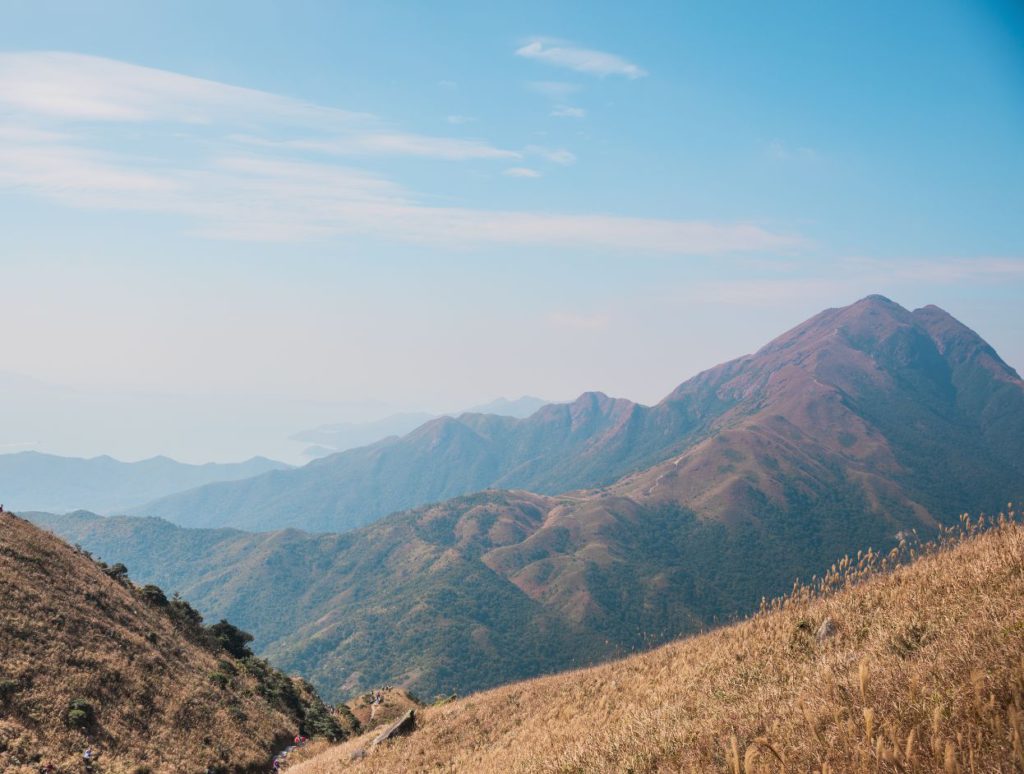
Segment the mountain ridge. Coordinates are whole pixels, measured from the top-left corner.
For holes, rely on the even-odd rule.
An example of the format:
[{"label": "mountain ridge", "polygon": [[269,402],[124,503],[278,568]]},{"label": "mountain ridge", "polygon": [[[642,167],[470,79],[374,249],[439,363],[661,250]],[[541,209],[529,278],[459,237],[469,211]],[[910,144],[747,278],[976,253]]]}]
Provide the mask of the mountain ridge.
[{"label": "mountain ridge", "polygon": [[105,454],[89,458],[66,457],[34,451],[23,451],[0,455],[0,490],[3,494],[4,504],[15,510],[69,510],[82,508],[107,513],[126,510],[160,496],[215,481],[243,479],[269,471],[290,468],[286,464],[257,455],[239,463],[209,463],[199,464],[181,463],[167,456],[159,455],[134,462],[124,462]]}]

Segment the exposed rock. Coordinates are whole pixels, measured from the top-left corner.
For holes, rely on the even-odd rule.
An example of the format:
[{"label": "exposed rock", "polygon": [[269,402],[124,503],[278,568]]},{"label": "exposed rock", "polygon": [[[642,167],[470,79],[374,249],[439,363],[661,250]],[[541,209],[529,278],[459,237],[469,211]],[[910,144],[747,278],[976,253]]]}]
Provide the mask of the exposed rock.
[{"label": "exposed rock", "polygon": [[351,753],[350,757],[350,761],[356,761],[364,759],[366,757],[367,753],[365,749],[356,749]]},{"label": "exposed rock", "polygon": [[385,729],[371,742],[370,747],[374,747],[383,742],[394,737],[410,733],[414,729],[416,724],[415,717],[415,710],[410,709],[400,718]]},{"label": "exposed rock", "polygon": [[835,623],[830,617],[826,617],[822,622],[817,631],[815,636],[818,643],[822,643],[833,637],[837,633],[838,629]]}]

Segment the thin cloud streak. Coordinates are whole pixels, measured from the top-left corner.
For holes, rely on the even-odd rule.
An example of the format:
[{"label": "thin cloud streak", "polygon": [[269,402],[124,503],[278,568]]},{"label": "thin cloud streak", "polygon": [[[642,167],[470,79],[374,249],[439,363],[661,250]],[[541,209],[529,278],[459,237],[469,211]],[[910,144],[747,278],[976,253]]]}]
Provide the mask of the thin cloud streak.
[{"label": "thin cloud streak", "polygon": [[637,65],[617,55],[602,51],[577,47],[571,44],[541,39],[535,39],[515,51],[516,56],[544,62],[551,65],[561,67],[588,74],[601,76],[618,75],[633,79],[644,77],[649,73]]},{"label": "thin cloud streak", "polygon": [[524,167],[514,167],[504,170],[503,174],[507,176],[518,178],[540,178],[543,174],[535,169]]},{"label": "thin cloud streak", "polygon": [[577,159],[575,155],[569,150],[562,148],[553,149],[542,146],[534,145],[528,145],[524,151],[528,154],[538,156],[546,160],[559,165],[566,166],[573,164]]},{"label": "thin cloud streak", "polygon": [[365,114],[316,105],[266,92],[104,58],[67,52],[29,52],[25,53],[0,53],[0,104],[12,110],[61,120],[91,122],[96,121],[129,122],[166,121],[187,124],[210,124],[229,116],[234,121],[257,119],[261,122],[305,123],[318,122],[331,126],[346,126],[363,122],[371,117]]},{"label": "thin cloud streak", "polygon": [[582,108],[564,105],[554,107],[550,114],[553,117],[561,117],[578,119],[582,119],[586,117],[586,111]]},{"label": "thin cloud streak", "polygon": [[230,139],[247,144],[271,148],[314,152],[342,156],[408,156],[453,161],[521,158],[520,152],[497,148],[483,141],[400,133],[381,132],[372,134],[358,134],[336,138],[314,139],[271,140],[247,135],[233,135]]},{"label": "thin cloud streak", "polygon": [[358,235],[455,246],[490,244],[578,247],[686,254],[790,249],[803,244],[799,237],[773,233],[753,224],[723,224],[600,215],[571,215],[429,206],[398,184],[368,172],[331,165],[240,155],[215,158],[207,168],[176,169],[159,175],[139,173],[110,159],[58,144],[6,145],[0,155],[0,183],[24,188],[67,205],[82,208],[155,212],[188,216],[199,223],[196,233],[222,239],[257,241],[293,241],[344,235]]}]

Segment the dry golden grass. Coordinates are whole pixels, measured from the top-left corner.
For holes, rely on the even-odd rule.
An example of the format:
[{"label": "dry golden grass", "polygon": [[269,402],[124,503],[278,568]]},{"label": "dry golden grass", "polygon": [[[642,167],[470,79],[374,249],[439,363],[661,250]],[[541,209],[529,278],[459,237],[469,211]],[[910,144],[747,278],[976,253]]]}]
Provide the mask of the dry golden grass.
[{"label": "dry golden grass", "polygon": [[378,704],[373,704],[371,700],[374,692],[368,692],[346,703],[352,714],[358,721],[363,732],[368,733],[378,727],[389,724],[405,714],[410,709],[418,709],[420,705],[405,689],[391,687],[386,689],[380,690],[381,700]]},{"label": "dry golden grass", "polygon": [[[288,773],[453,771],[493,774],[513,772],[731,772],[810,772],[838,774],[845,772],[1019,772],[1024,768],[1024,528],[1006,519],[997,527],[950,540],[896,570],[875,556],[840,563],[827,578],[770,605],[753,619],[607,665],[505,686],[420,713],[420,728],[408,737],[389,742],[353,762],[352,753],[367,746],[368,736],[347,742],[293,768]],[[837,625],[836,634],[820,643],[814,634],[827,617]]]},{"label": "dry golden grass", "polygon": [[[142,602],[135,592],[108,577],[92,560],[51,535],[7,513],[0,513],[0,773],[37,772],[42,764],[52,764],[61,772],[82,772],[82,751],[88,744],[100,754],[97,773],[202,774],[211,764],[229,772],[267,771],[271,754],[296,732],[295,720],[272,708],[258,695],[255,680],[239,671],[222,685],[210,677],[237,664],[190,643],[174,628],[168,616]],[[68,725],[69,702],[81,698],[93,706],[96,717],[87,734]]]}]

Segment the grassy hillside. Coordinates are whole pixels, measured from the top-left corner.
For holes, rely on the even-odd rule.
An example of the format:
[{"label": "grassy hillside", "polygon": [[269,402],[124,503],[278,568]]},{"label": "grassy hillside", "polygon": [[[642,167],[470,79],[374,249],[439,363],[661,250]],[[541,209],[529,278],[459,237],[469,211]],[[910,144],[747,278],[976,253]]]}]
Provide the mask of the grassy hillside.
[{"label": "grassy hillside", "polygon": [[265,771],[273,754],[301,729],[308,734],[340,735],[345,732],[307,683],[287,677],[247,654],[244,641],[230,625],[205,627],[185,601],[163,598],[158,589],[134,587],[119,567],[107,567],[10,513],[0,515],[0,772],[33,772],[46,763],[66,772],[81,771],[83,750],[89,746],[100,756],[97,770],[106,773],[190,774]]},{"label": "grassy hillside", "polygon": [[[910,564],[888,572],[888,557],[843,562],[812,588],[800,588],[750,620],[602,666],[506,686],[420,712],[420,729],[353,759],[353,753],[367,746],[369,736],[351,740],[291,769],[291,774],[416,771],[589,773],[594,772],[831,772],[1012,772],[1024,770],[1024,527],[1008,520],[995,529],[948,543]],[[827,620],[835,630],[831,636],[817,637]]]}]

